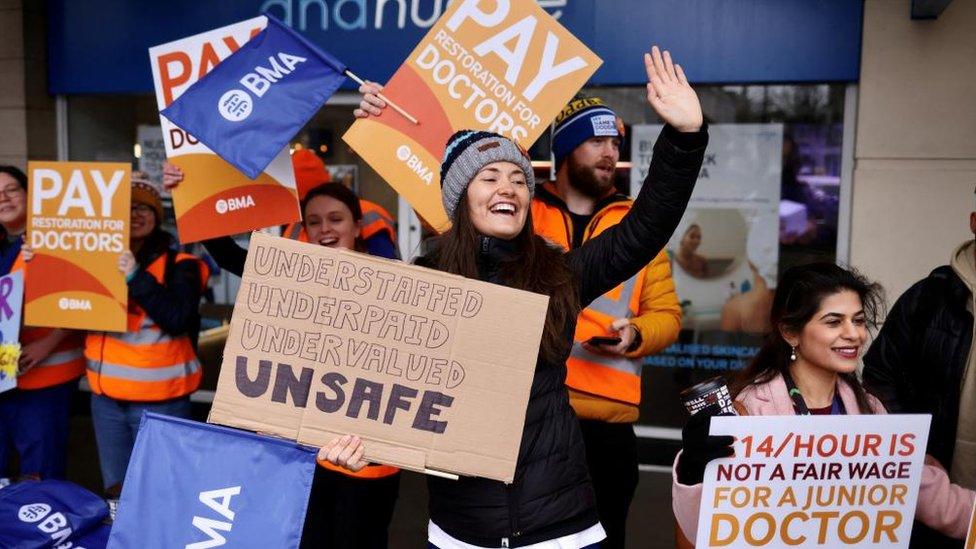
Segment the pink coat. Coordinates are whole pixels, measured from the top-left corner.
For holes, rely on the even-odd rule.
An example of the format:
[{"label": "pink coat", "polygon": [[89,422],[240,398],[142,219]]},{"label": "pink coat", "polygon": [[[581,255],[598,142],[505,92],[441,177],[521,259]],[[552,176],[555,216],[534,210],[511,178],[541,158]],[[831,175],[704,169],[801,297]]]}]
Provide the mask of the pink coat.
[{"label": "pink coat", "polygon": [[[974,504],[974,492],[950,483],[947,473],[934,458],[926,456],[920,487],[918,503],[915,516],[918,521],[946,535],[959,539],[965,538]],[[778,375],[767,383],[747,387],[737,396],[736,401],[746,408],[748,415],[796,415],[783,377]],[[672,500],[673,511],[680,529],[688,540],[694,540],[697,532],[702,490],[702,484],[690,486],[678,483],[676,470],[680,452],[673,463]],[[838,385],[842,401],[848,411],[859,411],[853,389],[841,380]],[[884,406],[873,396],[867,395],[874,413],[885,414]]]}]

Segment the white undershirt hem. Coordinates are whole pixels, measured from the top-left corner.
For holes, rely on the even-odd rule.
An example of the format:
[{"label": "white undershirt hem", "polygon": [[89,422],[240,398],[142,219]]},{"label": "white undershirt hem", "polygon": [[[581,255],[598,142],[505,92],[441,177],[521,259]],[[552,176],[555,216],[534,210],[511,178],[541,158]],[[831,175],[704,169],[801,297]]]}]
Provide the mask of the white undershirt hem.
[{"label": "white undershirt hem", "polygon": [[[579,549],[600,542],[606,538],[606,533],[599,522],[580,532],[522,547],[522,549]],[[503,549],[503,546],[486,547],[473,545],[455,539],[439,528],[433,521],[429,521],[428,528],[428,541],[440,549]]]}]

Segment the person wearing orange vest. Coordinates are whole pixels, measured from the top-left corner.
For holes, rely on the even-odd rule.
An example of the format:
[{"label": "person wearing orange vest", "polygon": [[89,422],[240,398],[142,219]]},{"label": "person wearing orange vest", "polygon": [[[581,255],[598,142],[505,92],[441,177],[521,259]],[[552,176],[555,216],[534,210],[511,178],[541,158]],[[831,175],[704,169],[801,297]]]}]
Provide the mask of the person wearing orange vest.
[{"label": "person wearing orange vest", "polygon": [[[15,449],[19,458],[19,478],[64,478],[69,424],[69,406],[79,378],[84,372],[83,342],[81,332],[67,330],[24,326],[20,333],[21,353],[16,388],[0,394],[0,487],[7,482],[10,450]],[[27,176],[14,166],[0,166],[0,225],[4,229],[0,244],[0,276],[24,270],[24,261],[20,252],[26,227]],[[26,285],[28,272],[24,272]]]},{"label": "person wearing orange vest", "polygon": [[[596,300],[579,315],[571,355],[567,362],[567,380],[571,404],[579,417],[586,446],[589,471],[596,492],[598,513],[608,536],[601,548],[623,548],[627,514],[638,482],[636,439],[632,424],[638,419],[641,394],[641,369],[643,358],[662,350],[676,340],[680,329],[681,313],[666,253],[662,249],[650,264],[633,277]],[[552,150],[557,168],[556,180],[541,186],[531,204],[536,233],[567,250],[575,249],[618,223],[631,208],[632,201],[614,189],[614,176],[623,130],[621,119],[598,98],[584,98],[578,96],[557,116],[552,141]],[[601,342],[590,340],[595,337],[610,338]]]},{"label": "person wearing orange vest", "polygon": [[[360,209],[362,213],[362,221],[360,229],[360,236],[365,252],[371,255],[393,259],[401,259],[396,244],[396,224],[389,212],[381,206],[365,199],[359,198]],[[320,157],[309,149],[300,149],[291,154],[299,200],[303,200],[310,190],[324,183],[331,182],[331,176]],[[309,240],[302,223],[297,222],[284,226],[282,236],[304,242]]]},{"label": "person wearing orange vest", "polygon": [[174,237],[162,229],[163,209],[159,190],[142,172],[132,172],[130,249],[121,254],[118,265],[127,282],[129,294],[126,332],[89,332],[86,338],[87,377],[93,393],[91,407],[103,481],[111,507],[119,495],[143,410],[186,418],[191,416],[190,394],[198,388],[202,377],[202,368],[195,351],[195,339],[199,330],[199,302],[210,273],[204,262],[195,256],[173,251]]},{"label": "person wearing orange vest", "polygon": [[[383,549],[387,547],[389,526],[399,492],[400,477],[398,468],[384,465],[370,465],[355,473],[320,460],[321,467],[316,467],[301,543],[302,548],[321,547],[359,549]],[[303,220],[300,226],[304,239],[324,246],[364,251],[362,236],[363,214],[360,201],[352,191],[339,183],[325,183],[303,189],[301,207]],[[229,237],[203,241],[208,251],[220,267],[238,276],[242,276],[247,252]],[[164,163],[164,186],[169,189],[175,188],[183,178],[182,171],[174,164]],[[301,175],[296,163],[296,175],[300,180],[309,181]]]}]

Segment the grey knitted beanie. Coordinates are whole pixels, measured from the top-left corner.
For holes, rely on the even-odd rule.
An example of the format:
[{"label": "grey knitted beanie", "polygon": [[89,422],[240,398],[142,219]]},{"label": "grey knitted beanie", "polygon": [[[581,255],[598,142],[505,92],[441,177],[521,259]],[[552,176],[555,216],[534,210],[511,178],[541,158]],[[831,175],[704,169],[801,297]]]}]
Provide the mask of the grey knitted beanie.
[{"label": "grey knitted beanie", "polygon": [[498,134],[484,131],[462,130],[455,133],[448,141],[441,167],[441,179],[442,201],[449,218],[453,221],[457,207],[471,180],[485,165],[495,162],[506,161],[518,165],[524,172],[530,197],[534,195],[535,179],[531,163],[525,151],[509,139]]}]

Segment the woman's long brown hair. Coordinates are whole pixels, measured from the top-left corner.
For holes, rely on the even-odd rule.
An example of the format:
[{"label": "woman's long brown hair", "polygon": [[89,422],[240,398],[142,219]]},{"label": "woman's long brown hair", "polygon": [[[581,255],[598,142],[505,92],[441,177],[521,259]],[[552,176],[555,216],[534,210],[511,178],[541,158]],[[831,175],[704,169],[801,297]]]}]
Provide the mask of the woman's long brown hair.
[{"label": "woman's long brown hair", "polygon": [[[499,275],[504,284],[510,287],[550,296],[550,300],[540,350],[540,357],[551,362],[563,362],[572,347],[572,334],[564,333],[565,327],[580,313],[576,279],[563,257],[563,251],[551,245],[534,233],[530,210],[523,228],[513,241],[519,253],[512,260],[504,261],[499,265]],[[478,261],[480,236],[469,217],[467,197],[465,193],[458,206],[452,228],[430,242],[431,255],[422,264],[443,271],[475,279],[479,278]]]}]

